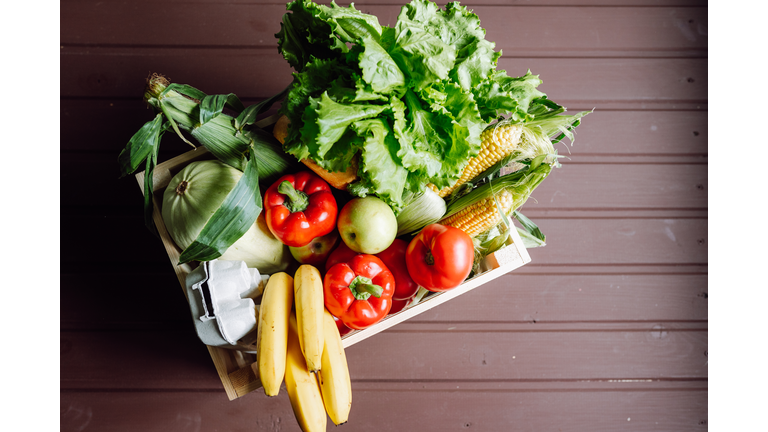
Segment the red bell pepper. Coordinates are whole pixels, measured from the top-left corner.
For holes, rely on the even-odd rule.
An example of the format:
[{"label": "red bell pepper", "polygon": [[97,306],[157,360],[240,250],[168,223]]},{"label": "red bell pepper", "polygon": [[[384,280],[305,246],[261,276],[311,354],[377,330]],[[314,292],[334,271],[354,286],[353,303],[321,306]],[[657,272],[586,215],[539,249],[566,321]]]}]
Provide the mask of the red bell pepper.
[{"label": "red bell pepper", "polygon": [[392,305],[392,298],[395,288],[395,280],[393,275],[380,259],[375,256],[366,254],[360,254],[352,257],[349,261],[335,264],[327,270],[324,280],[324,292],[325,306],[331,314],[337,317],[348,327],[355,329],[364,329],[378,322],[387,315]]},{"label": "red bell pepper", "polygon": [[315,238],[323,236],[331,232],[335,227],[338,210],[336,201],[327,182],[313,172],[309,171],[303,171],[295,174],[289,174],[282,177],[268,188],[264,196],[264,206],[266,222],[268,227],[275,237],[288,246],[299,247],[307,245]]},{"label": "red bell pepper", "polygon": [[380,253],[376,254],[393,274],[395,278],[395,292],[393,295],[393,300],[406,300],[412,298],[417,293],[419,286],[411,277],[408,271],[406,260],[406,251],[409,245],[406,241],[399,239],[395,239],[389,247]]}]

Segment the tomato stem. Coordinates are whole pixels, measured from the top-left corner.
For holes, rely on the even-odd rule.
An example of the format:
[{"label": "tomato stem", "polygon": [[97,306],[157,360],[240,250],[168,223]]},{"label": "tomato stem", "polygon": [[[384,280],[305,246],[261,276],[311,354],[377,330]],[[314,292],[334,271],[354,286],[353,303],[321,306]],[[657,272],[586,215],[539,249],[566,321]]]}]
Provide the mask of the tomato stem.
[{"label": "tomato stem", "polygon": [[308,197],[306,193],[296,190],[288,180],[281,182],[277,189],[280,194],[286,195],[286,200],[283,204],[292,213],[304,211],[308,206]]},{"label": "tomato stem", "polygon": [[349,288],[354,296],[358,300],[367,300],[372,295],[377,298],[381,297],[383,291],[382,287],[372,283],[372,279],[357,275],[350,284]]},{"label": "tomato stem", "polygon": [[435,260],[433,255],[431,252],[427,252],[425,259],[427,265],[433,265],[435,264]]}]

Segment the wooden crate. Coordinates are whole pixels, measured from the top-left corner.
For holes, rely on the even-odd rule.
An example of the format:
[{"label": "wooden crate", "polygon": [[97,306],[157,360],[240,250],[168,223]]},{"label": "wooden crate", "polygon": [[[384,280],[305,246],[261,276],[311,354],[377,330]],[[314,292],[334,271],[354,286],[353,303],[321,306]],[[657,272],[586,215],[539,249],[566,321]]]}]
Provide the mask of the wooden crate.
[{"label": "wooden crate", "polygon": [[[357,330],[343,336],[342,341],[345,348],[355,344],[393,326],[450,300],[503,275],[531,261],[530,257],[517,231],[513,229],[506,246],[486,257],[480,266],[481,272],[467,280],[458,287],[446,292],[428,294],[422,301],[395,314],[389,315],[376,324],[363,330]],[[181,285],[183,294],[187,296],[185,280],[187,276],[197,265],[192,263],[178,265],[181,250],[170,237],[161,215],[162,194],[173,176],[191,162],[214,158],[204,147],[200,146],[195,149],[157,165],[153,173],[153,220]],[[255,354],[224,348],[207,346],[229,400],[233,400],[261,387],[255,362],[256,358]],[[277,119],[273,116],[261,121],[256,125],[263,127],[270,125]],[[143,193],[145,172],[140,172],[135,176]]]}]

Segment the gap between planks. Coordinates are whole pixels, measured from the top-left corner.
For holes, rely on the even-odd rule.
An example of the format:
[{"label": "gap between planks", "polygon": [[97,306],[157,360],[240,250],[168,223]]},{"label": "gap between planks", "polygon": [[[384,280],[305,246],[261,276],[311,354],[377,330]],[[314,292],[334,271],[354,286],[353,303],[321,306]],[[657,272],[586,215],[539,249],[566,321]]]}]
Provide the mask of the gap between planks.
[{"label": "gap between planks", "polygon": [[[664,103],[672,104],[679,103],[689,103],[689,100],[643,101],[647,103],[657,104],[640,109],[633,107],[622,107],[618,105],[616,101],[582,100],[567,100],[567,104],[568,112],[587,111],[595,109],[595,112],[631,112],[635,111],[648,112],[697,112],[706,111],[706,109],[696,108],[672,108],[664,107]],[[140,96],[130,96],[120,95],[108,96],[88,95],[84,96],[76,95],[59,95],[60,101],[100,101],[141,102]],[[240,97],[241,101],[246,105],[255,104],[267,99],[272,95],[268,96],[248,96]],[[599,105],[604,102],[611,105],[601,106]]]},{"label": "gap between planks", "polygon": [[[546,59],[580,59],[584,58],[595,59],[668,59],[672,58],[701,59],[708,59],[708,50],[699,48],[673,48],[669,49],[657,48],[646,49],[640,48],[609,49],[577,48],[559,49],[553,48],[541,49],[527,51],[523,49],[515,50],[513,54],[505,53],[499,58],[504,59],[523,59],[527,58]],[[64,42],[60,44],[60,49],[95,49],[99,50],[120,49],[145,49],[168,50],[183,49],[194,50],[241,51],[274,50],[278,44],[269,45],[206,44],[163,44],[99,43],[76,43]],[[78,55],[78,53],[63,53],[71,55]]]},{"label": "gap between planks", "polygon": [[[708,320],[639,320],[635,321],[605,320],[566,320],[560,321],[543,319],[499,321],[458,320],[454,321],[434,320],[421,320],[413,318],[384,331],[395,333],[513,333],[536,332],[562,333],[585,332],[652,332],[657,329],[666,332],[677,332],[708,331]],[[99,323],[100,327],[93,327],[93,322],[65,321],[60,322],[60,333],[155,333],[159,332],[188,334],[190,330],[188,319],[173,321],[155,321]]]},{"label": "gap between planks", "polygon": [[[605,379],[572,378],[568,379],[491,379],[487,380],[459,379],[409,380],[387,379],[351,379],[354,392],[468,392],[483,393],[506,392],[579,392],[682,391],[708,391],[708,378],[634,378],[630,379],[618,377]],[[99,388],[61,388],[60,393],[221,393],[221,388],[160,388],[142,389],[120,388],[109,389]],[[283,383],[279,392],[285,392],[285,384]],[[249,394],[245,393],[240,398]]]},{"label": "gap between planks", "polygon": [[[534,261],[515,271],[517,275],[542,275],[547,276],[556,275],[579,276],[606,276],[623,275],[632,276],[639,275],[643,276],[654,275],[660,276],[671,275],[708,275],[708,264],[670,264],[666,263],[646,264],[538,264]],[[126,265],[142,269],[141,275],[168,275],[167,257],[162,256],[163,260],[151,261],[138,261],[114,263],[105,262],[101,263],[90,263],[83,261],[62,261],[61,275],[93,274],[110,275],[124,275]]]}]

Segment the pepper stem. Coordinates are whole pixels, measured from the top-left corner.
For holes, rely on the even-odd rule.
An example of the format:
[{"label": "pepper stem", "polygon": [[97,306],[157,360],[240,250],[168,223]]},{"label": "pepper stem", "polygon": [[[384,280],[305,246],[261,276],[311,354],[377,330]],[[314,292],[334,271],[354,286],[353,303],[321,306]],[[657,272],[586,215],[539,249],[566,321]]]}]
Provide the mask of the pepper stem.
[{"label": "pepper stem", "polygon": [[372,295],[377,298],[381,297],[384,289],[380,286],[373,284],[371,279],[369,278],[357,275],[350,284],[349,288],[354,296],[358,300],[367,300]]},{"label": "pepper stem", "polygon": [[292,213],[304,211],[308,206],[308,197],[306,193],[296,190],[288,180],[281,182],[277,189],[279,193],[286,195],[287,199],[283,204]]}]

